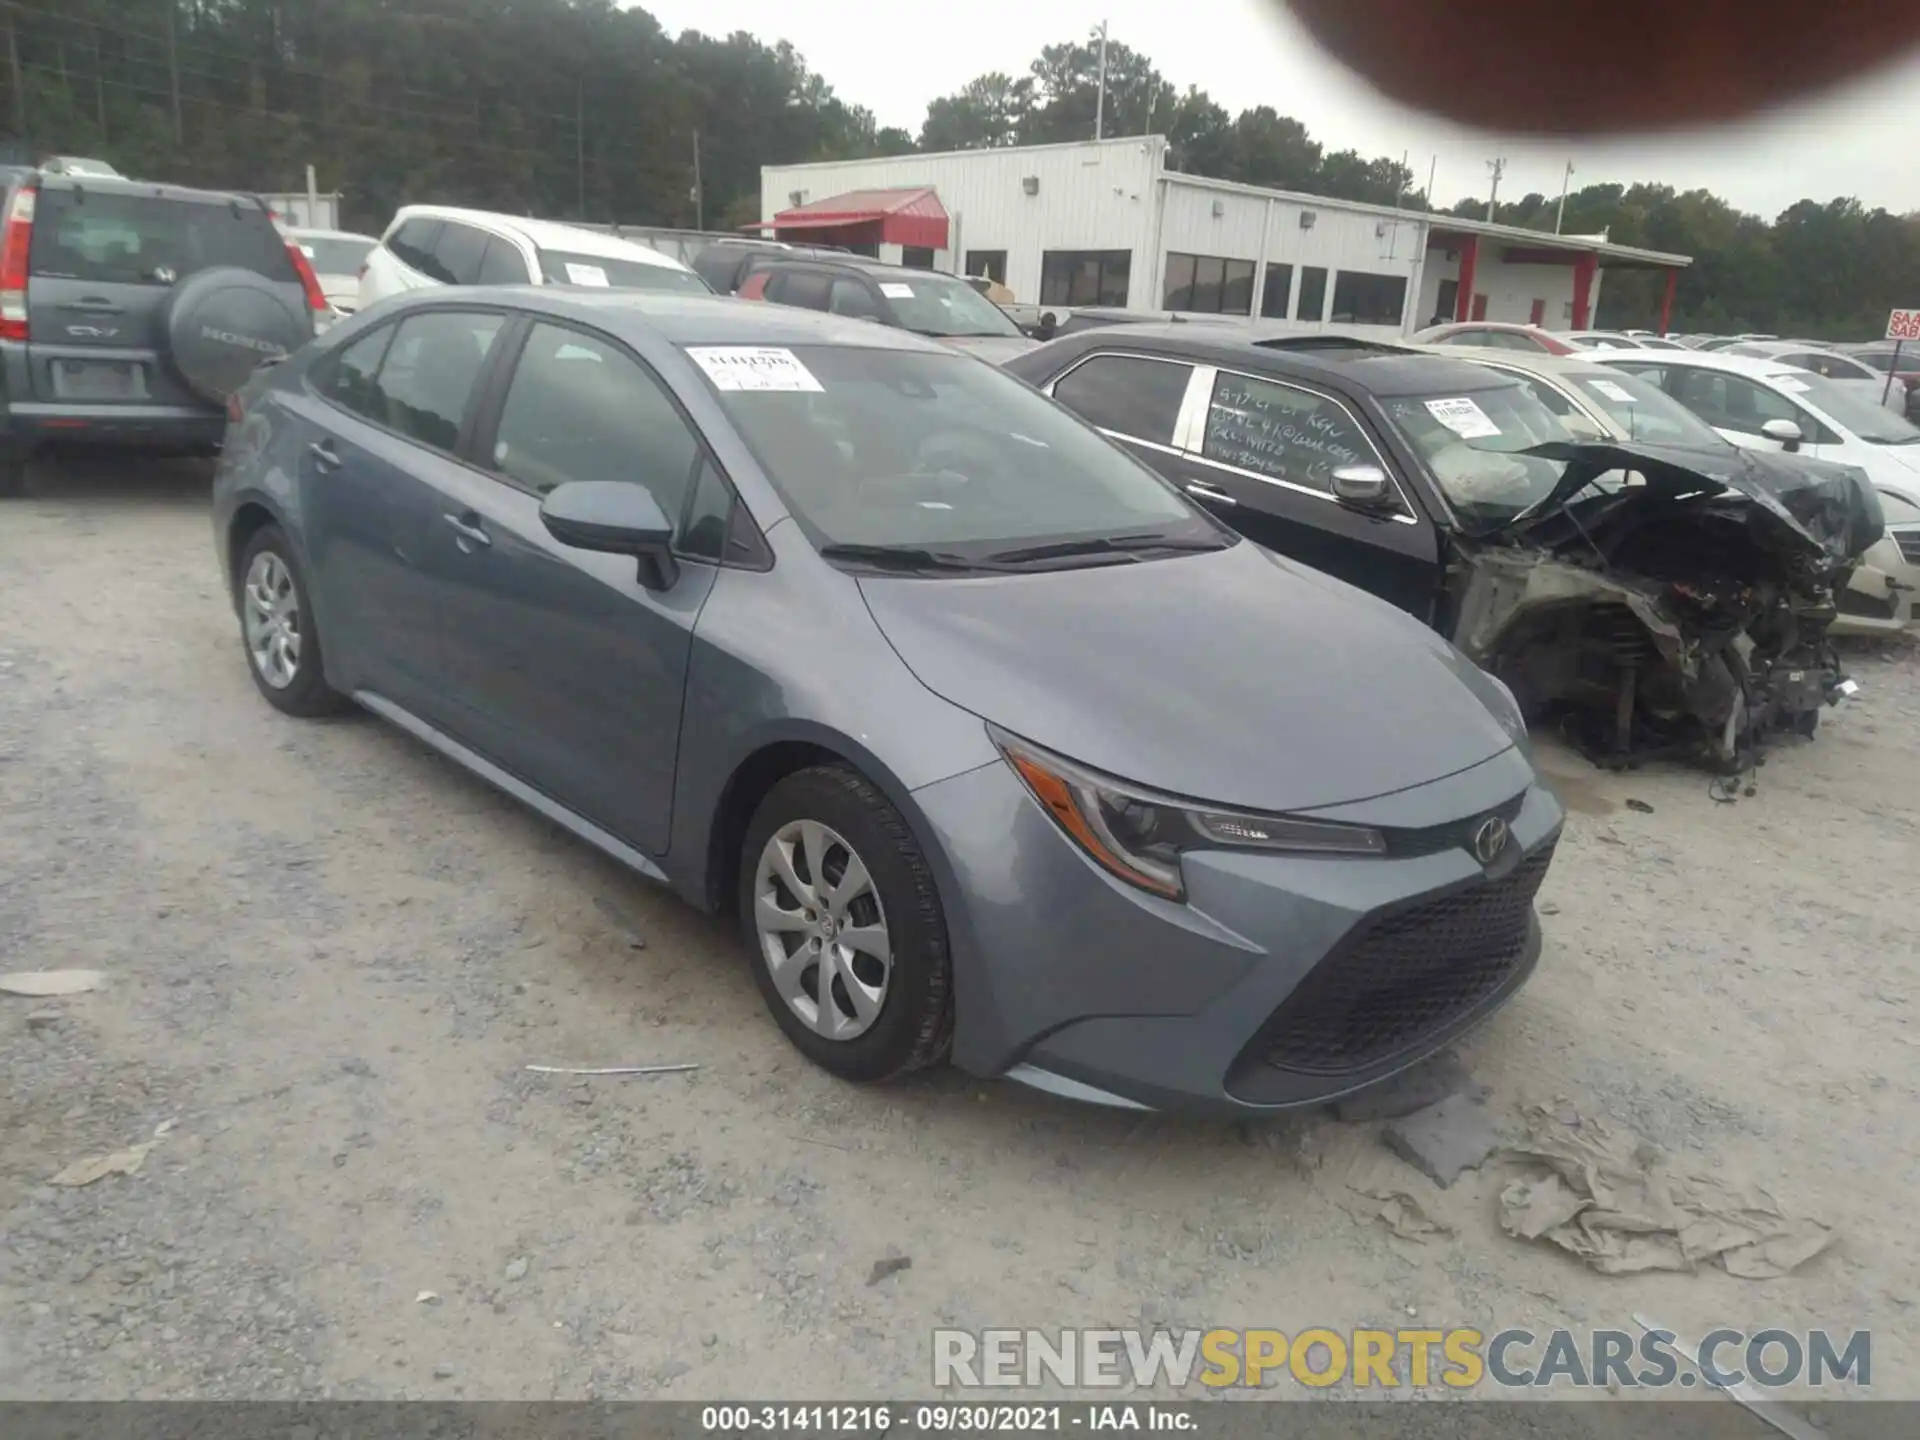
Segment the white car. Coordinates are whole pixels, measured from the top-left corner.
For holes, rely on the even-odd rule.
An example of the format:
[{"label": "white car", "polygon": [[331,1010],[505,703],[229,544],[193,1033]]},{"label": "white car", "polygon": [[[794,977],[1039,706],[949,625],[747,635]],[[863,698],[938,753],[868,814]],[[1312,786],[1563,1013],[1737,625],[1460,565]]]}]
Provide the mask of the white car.
[{"label": "white car", "polygon": [[312,266],[325,297],[334,311],[342,316],[354,313],[359,303],[360,272],[369,254],[379,242],[375,237],[337,230],[302,228],[290,228],[285,232],[292,243],[298,244]]},{"label": "white car", "polygon": [[1706,352],[1601,350],[1583,356],[1597,364],[1624,369],[1659,386],[1735,444],[1746,448],[1786,450],[1859,467],[1880,492],[1920,505],[1920,430],[1850,382],[1832,380],[1780,361]]},{"label": "white car", "polygon": [[686,265],[646,246],[583,228],[494,213],[439,206],[411,206],[400,209],[368,257],[360,276],[358,298],[360,309],[400,292],[436,285],[550,284],[596,287],[663,289],[710,295],[712,289]]},{"label": "white car", "polygon": [[1859,359],[1828,348],[1795,341],[1738,342],[1721,352],[1727,355],[1778,361],[1853,386],[1863,395],[1904,416],[1906,409],[1906,386],[1896,382],[1889,387],[1885,372],[1877,371]]}]

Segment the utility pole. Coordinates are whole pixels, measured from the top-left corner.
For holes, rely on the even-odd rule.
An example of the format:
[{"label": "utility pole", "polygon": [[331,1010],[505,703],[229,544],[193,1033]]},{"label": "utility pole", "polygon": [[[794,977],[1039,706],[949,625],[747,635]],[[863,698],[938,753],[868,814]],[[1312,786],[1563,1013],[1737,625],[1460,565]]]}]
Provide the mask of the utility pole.
[{"label": "utility pole", "polygon": [[1096,108],[1095,137],[1096,142],[1103,137],[1104,103],[1106,83],[1108,21],[1102,20],[1098,32],[1099,45],[1098,52],[1098,82]]},{"label": "utility pole", "polygon": [[576,80],[576,150],[577,218],[582,221],[587,219],[584,159],[584,76]]},{"label": "utility pole", "polygon": [[1486,162],[1492,178],[1487,214],[1487,223],[1494,223],[1496,214],[1498,189],[1505,170],[1506,162],[1503,156]]},{"label": "utility pole", "polygon": [[1556,217],[1555,234],[1561,233],[1564,220],[1564,215],[1570,180],[1574,170],[1572,162],[1568,160],[1563,177],[1563,185],[1559,201]]},{"label": "utility pole", "polygon": [[704,199],[701,169],[700,138],[697,128],[693,132],[693,176],[692,197],[695,206],[696,230],[704,230]]},{"label": "utility pole", "polygon": [[179,147],[184,145],[179,66],[176,45],[176,0],[164,0],[166,10],[167,32],[167,57],[170,79],[171,109],[175,146]]},{"label": "utility pole", "polygon": [[1429,182],[1426,192],[1426,209],[1430,212],[1434,211],[1436,207],[1435,187],[1437,182],[1437,152],[1432,157],[1430,165]]}]

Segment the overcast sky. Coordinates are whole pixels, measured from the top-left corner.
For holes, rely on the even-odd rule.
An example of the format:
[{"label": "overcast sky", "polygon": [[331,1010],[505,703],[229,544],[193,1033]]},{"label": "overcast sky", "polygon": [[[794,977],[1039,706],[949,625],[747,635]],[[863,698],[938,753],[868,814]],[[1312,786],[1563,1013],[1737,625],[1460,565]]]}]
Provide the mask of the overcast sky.
[{"label": "overcast sky", "polygon": [[1610,180],[1665,182],[1682,189],[1704,187],[1768,219],[1799,198],[1850,195],[1897,212],[1919,211],[1920,58],[1824,99],[1730,128],[1595,145],[1485,135],[1441,122],[1386,101],[1321,52],[1289,16],[1259,0],[1042,0],[976,0],[970,5],[920,12],[833,0],[639,0],[671,34],[691,27],[716,35],[744,28],[767,42],[789,39],[843,99],[917,135],[928,102],[993,69],[1020,75],[1044,45],[1073,38],[1107,19],[1110,36],[1142,52],[1180,89],[1196,84],[1231,112],[1263,103],[1298,119],[1329,149],[1357,148],[1366,156],[1407,154],[1415,185],[1423,187],[1437,155],[1436,197],[1441,205],[1488,190],[1487,159],[1504,153],[1508,164],[1500,195],[1514,200],[1531,191],[1557,196],[1566,163],[1574,164],[1573,187]]}]

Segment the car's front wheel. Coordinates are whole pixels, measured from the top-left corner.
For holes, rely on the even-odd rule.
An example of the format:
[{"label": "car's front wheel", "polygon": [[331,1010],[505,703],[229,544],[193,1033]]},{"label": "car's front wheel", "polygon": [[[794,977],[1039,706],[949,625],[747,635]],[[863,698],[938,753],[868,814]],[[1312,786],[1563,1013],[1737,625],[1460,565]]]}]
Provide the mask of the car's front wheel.
[{"label": "car's front wheel", "polygon": [[250,671],[257,688],[269,703],[286,714],[307,718],[342,713],[351,702],[328,685],[323,672],[320,637],[313,616],[304,579],[285,534],[276,526],[266,525],[251,536],[238,562],[240,624]]},{"label": "car's front wheel", "polygon": [[742,855],[739,907],[757,981],[772,1015],[794,1045],[812,1061],[844,1079],[871,1082],[940,1062],[949,1050],[952,1022],[952,975],[945,923],[931,871],[905,817],[868,781],[850,768],[833,764],[801,770],[781,781],[764,799],[750,823]]}]

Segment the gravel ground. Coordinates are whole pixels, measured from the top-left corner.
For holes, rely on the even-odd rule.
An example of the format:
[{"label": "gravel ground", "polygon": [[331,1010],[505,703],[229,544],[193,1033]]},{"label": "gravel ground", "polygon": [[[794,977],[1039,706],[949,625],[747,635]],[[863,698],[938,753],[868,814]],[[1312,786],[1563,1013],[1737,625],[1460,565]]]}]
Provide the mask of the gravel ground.
[{"label": "gravel ground", "polygon": [[[1872,1327],[1876,1393],[1920,1398],[1914,1372],[1916,1122],[1913,1008],[1920,659],[1905,645],[1854,653],[1864,695],[1762,770],[1756,797],[1717,805],[1703,776],[1674,768],[1604,777],[1567,754],[1544,753],[1575,813],[1542,899],[1549,944],[1536,980],[1462,1051],[1504,1130],[1534,1101],[1627,1125],[1690,1169],[1766,1186],[1786,1207],[1836,1224],[1841,1242],[1788,1279],[1745,1282],[1716,1271],[1606,1278],[1500,1232],[1497,1165],[1440,1191],[1384,1149],[1377,1128],[1310,1115],[1247,1127],[1083,1109],[951,1072],[873,1090],[843,1086],[798,1059],[766,1016],[733,936],[369,717],[304,725],[275,714],[252,691],[207,532],[204,469],[143,464],[73,467],[0,511],[0,972],[82,965],[107,972],[100,991],[59,1000],[0,999],[0,1397],[281,1398],[861,1397],[927,1393],[932,1326],[1626,1326],[1637,1311],[1698,1335],[1715,1325]],[[1410,1191],[1453,1233],[1417,1244],[1353,1214],[1354,1187]],[[70,1162],[153,1138],[141,1169],[70,1190],[46,1182]],[[524,1067],[684,1062],[694,1074],[576,1081]],[[874,1262],[893,1254],[912,1266],[870,1286]]]}]

